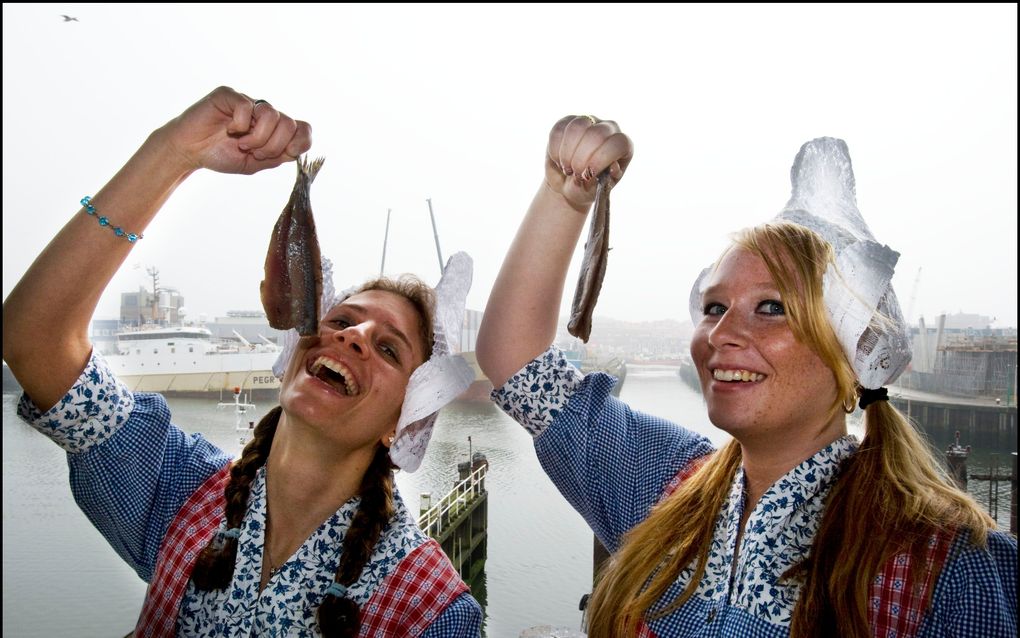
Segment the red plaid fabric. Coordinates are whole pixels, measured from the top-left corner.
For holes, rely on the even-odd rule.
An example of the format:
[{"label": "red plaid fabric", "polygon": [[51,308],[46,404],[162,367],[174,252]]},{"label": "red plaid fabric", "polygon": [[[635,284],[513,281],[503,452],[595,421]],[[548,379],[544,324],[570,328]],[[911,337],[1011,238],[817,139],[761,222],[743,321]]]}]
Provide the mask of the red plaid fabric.
[{"label": "red plaid fabric", "polygon": [[402,560],[399,566],[384,581],[362,608],[360,637],[420,636],[450,603],[468,589],[436,540],[430,539]]},{"label": "red plaid fabric", "polygon": [[689,478],[706,462],[711,458],[711,453],[694,459],[686,465],[668,482],[664,488],[659,502],[663,501],[673,493],[680,485],[684,481]]},{"label": "red plaid fabric", "polygon": [[182,507],[171,524],[161,545],[154,573],[146,593],[146,597],[134,635],[141,637],[169,638],[174,636],[181,600],[185,592],[197,556],[208,543],[222,520],[224,509],[224,490],[229,479],[230,467],[229,462],[196,490]]},{"label": "red plaid fabric", "polygon": [[923,556],[924,563],[915,569],[915,578],[911,579],[911,555],[906,552],[894,555],[875,578],[869,589],[869,623],[876,638],[906,638],[915,635],[927,609],[930,593],[935,584],[935,577],[947,559],[955,535],[947,532],[939,532],[930,538]]},{"label": "red plaid fabric", "polygon": [[[180,604],[188,583],[195,560],[220,525],[224,509],[223,493],[231,470],[228,465],[211,477],[189,498],[172,523],[162,544],[153,578],[149,586],[135,633],[139,637],[169,638],[174,637]],[[361,610],[361,636],[419,636],[440,615],[451,602],[468,589],[436,541],[430,539],[408,555],[381,584]]]}]

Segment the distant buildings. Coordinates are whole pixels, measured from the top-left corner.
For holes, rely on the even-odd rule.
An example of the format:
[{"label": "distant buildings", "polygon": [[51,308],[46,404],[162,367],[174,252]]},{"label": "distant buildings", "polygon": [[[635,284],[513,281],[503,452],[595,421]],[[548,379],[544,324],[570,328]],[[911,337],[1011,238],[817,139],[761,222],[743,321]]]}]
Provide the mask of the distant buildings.
[{"label": "distant buildings", "polygon": [[238,335],[252,343],[264,343],[264,339],[279,345],[284,332],[270,327],[264,311],[258,310],[235,310],[226,312],[226,316],[216,317],[212,323],[207,322],[202,324],[211,331],[214,337],[231,340],[236,340]]},{"label": "distant buildings", "polygon": [[953,396],[998,398],[1008,405],[1015,405],[1017,388],[1017,328],[991,328],[992,318],[980,315],[959,313],[954,315],[939,315],[934,326],[928,327],[922,318],[917,326],[911,326],[912,361],[909,368],[897,382],[900,387]]},{"label": "distant buildings", "polygon": [[[597,316],[593,321],[593,327],[589,341],[584,348],[601,356],[611,356],[623,359],[630,363],[653,362],[676,362],[688,357],[690,339],[693,329],[690,323],[667,319],[643,322],[630,322]],[[582,343],[567,332],[565,318],[559,327],[556,343],[565,350],[579,350]]]},{"label": "distant buildings", "polygon": [[181,323],[183,316],[184,299],[177,290],[170,288],[161,288],[156,295],[140,285],[137,292],[122,293],[120,307],[120,323],[126,327],[140,327],[147,324],[164,325],[177,325]]},{"label": "distant buildings", "polygon": [[[100,354],[113,354],[117,352],[117,332],[155,326],[200,325],[210,330],[214,338],[232,341],[243,339],[253,344],[261,344],[267,341],[279,345],[284,331],[270,327],[265,314],[262,310],[230,310],[223,316],[216,317],[210,322],[205,320],[203,315],[198,321],[187,315],[184,306],[184,298],[176,289],[162,288],[157,296],[143,287],[139,287],[138,292],[121,293],[120,319],[95,319],[92,323],[92,340]],[[469,352],[474,350],[482,315],[481,311],[467,309],[458,342],[456,335],[453,340],[462,352]]]}]

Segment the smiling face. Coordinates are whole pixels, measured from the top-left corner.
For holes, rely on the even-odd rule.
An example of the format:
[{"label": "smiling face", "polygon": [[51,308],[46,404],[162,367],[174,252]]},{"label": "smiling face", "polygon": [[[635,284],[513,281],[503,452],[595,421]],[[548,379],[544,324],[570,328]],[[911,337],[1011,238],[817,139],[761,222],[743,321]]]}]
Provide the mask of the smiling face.
[{"label": "smiling face", "polygon": [[385,445],[397,424],[409,376],[425,359],[427,355],[422,333],[423,319],[412,302],[402,295],[382,290],[367,290],[351,296],[329,311],[321,321],[318,335],[301,339],[283,379],[280,402],[289,419],[295,419],[318,429],[338,444],[351,449],[377,445],[381,440]]},{"label": "smiling face", "polygon": [[816,436],[845,427],[844,415],[833,411],[839,393],[834,373],[814,350],[796,337],[780,291],[762,258],[745,248],[736,246],[727,252],[706,281],[702,298],[703,318],[695,328],[691,348],[712,423],[739,439],[758,436]]}]

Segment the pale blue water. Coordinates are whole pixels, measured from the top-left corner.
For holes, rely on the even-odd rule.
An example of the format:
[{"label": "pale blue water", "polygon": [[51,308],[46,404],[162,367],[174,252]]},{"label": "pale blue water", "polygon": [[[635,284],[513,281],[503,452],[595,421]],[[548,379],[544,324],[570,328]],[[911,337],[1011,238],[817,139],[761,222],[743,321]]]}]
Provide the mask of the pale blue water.
[{"label": "pale blue water", "polygon": [[[489,534],[485,581],[486,635],[496,638],[516,638],[526,628],[543,625],[578,628],[581,618],[577,603],[591,585],[592,534],[580,517],[568,506],[538,466],[529,435],[492,405],[454,404],[441,414],[424,464],[416,474],[398,474],[398,486],[412,511],[417,511],[420,491],[445,492],[456,478],[456,463],[467,459],[469,435],[473,450],[483,452],[489,459]],[[3,636],[122,636],[134,626],[145,590],[145,584],[121,561],[72,502],[63,451],[15,417],[16,395],[4,395],[3,432]],[[631,367],[621,395],[632,407],[678,421],[720,443],[728,438],[708,423],[700,397],[678,379],[675,367]],[[226,450],[237,452],[232,412],[215,408],[216,400],[170,400],[175,422],[192,431],[200,431]],[[988,451],[976,450],[970,464],[972,472],[980,471]],[[1003,491],[1000,520],[1008,525],[1008,485]],[[978,499],[987,502],[987,483],[970,483]],[[273,406],[258,405],[258,417]]]}]

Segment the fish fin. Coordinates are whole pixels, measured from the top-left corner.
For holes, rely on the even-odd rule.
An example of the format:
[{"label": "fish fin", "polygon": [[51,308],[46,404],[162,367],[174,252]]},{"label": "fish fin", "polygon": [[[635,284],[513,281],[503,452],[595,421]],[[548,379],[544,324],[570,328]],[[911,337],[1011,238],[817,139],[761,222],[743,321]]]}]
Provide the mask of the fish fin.
[{"label": "fish fin", "polygon": [[306,155],[303,159],[299,158],[297,162],[297,167],[299,175],[303,175],[307,177],[309,184],[313,181],[325,160],[325,157],[320,157],[313,160],[309,160]]}]

